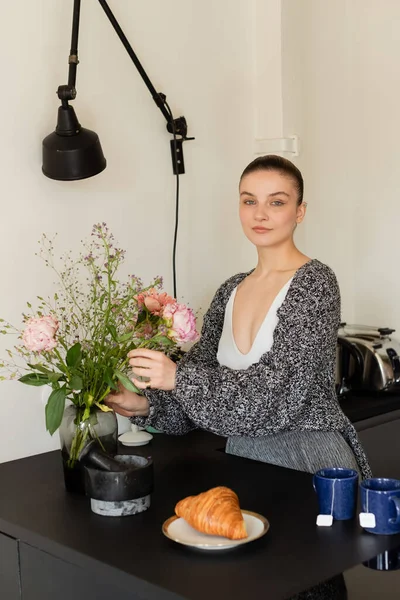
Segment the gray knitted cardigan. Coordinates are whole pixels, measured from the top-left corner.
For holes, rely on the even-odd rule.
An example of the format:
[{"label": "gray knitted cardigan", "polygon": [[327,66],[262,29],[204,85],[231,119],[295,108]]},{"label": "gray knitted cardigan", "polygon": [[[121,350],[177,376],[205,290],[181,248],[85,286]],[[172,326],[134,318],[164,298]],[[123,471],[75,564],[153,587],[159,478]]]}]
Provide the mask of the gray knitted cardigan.
[{"label": "gray knitted cardigan", "polygon": [[263,436],[284,431],[339,431],[352,449],[363,477],[371,477],[369,464],[354,428],[339,406],[335,391],[336,340],[340,317],[340,294],[336,278],[332,269],[314,259],[297,269],[284,301],[278,311],[279,320],[275,330],[272,349],[261,356],[259,362],[244,370],[234,370],[219,364],[217,360],[217,350],[223,327],[226,305],[233,290],[250,273],[242,273],[228,279],[218,290],[205,316],[200,341],[196,343],[177,365],[175,391],[146,390],[145,394],[149,401],[149,417],[131,419],[139,425],[155,427],[168,434],[184,434],[193,429],[200,428],[224,436]]}]

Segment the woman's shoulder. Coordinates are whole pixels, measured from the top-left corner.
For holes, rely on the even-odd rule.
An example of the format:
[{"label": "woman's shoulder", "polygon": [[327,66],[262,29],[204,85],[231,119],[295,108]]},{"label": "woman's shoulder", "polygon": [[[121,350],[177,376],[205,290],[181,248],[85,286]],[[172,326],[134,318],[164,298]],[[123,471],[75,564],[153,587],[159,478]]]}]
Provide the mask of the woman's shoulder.
[{"label": "woman's shoulder", "polygon": [[301,301],[308,299],[311,303],[320,301],[336,303],[340,301],[340,292],[337,278],[332,268],[317,259],[312,259],[301,267],[296,273],[293,279],[292,285],[289,291],[291,296]]},{"label": "woman's shoulder", "polygon": [[319,286],[336,288],[338,285],[337,278],[332,268],[326,264],[323,263],[317,259],[312,259],[306,263],[299,269],[297,273],[299,281],[308,286],[315,287],[319,287]]},{"label": "woman's shoulder", "polygon": [[230,277],[221,284],[217,290],[215,294],[211,303],[211,309],[218,309],[216,308],[224,309],[233,291],[245,277],[251,273],[251,271],[247,272],[239,273]]},{"label": "woman's shoulder", "polygon": [[221,284],[218,289],[216,295],[230,295],[233,290],[238,286],[240,282],[250,274],[253,270],[253,269],[248,272],[238,273],[230,277]]}]

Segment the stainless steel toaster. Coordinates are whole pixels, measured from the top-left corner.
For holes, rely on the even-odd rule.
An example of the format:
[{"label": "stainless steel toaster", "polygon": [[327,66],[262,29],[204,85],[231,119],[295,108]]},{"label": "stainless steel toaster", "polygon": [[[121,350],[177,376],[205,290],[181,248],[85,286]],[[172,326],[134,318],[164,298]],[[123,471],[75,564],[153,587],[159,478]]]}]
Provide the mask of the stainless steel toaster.
[{"label": "stainless steel toaster", "polygon": [[338,332],[336,382],[338,396],[345,396],[350,390],[361,391],[388,391],[393,389],[400,388],[400,343],[393,339],[392,334],[396,331],[389,328],[372,327],[359,325],[349,325],[342,323]]}]

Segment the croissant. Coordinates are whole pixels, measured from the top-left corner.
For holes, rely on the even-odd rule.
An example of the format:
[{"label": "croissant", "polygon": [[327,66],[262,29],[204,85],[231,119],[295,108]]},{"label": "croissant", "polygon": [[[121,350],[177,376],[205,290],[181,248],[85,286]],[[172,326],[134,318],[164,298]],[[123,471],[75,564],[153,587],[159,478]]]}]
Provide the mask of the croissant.
[{"label": "croissant", "polygon": [[190,496],[181,500],[176,504],[175,511],[177,516],[181,517],[190,525],[197,530],[203,533],[222,536],[234,540],[246,538],[247,534],[243,517],[240,507],[238,497],[234,491],[227,487],[219,486],[195,496]]}]

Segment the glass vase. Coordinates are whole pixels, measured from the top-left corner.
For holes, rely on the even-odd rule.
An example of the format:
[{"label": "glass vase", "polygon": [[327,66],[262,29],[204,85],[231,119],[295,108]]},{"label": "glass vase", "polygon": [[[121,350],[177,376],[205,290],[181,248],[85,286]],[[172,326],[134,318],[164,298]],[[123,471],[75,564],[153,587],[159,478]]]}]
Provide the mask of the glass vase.
[{"label": "glass vase", "polygon": [[116,416],[114,412],[104,412],[95,406],[91,410],[89,417],[83,421],[85,407],[81,408],[72,404],[66,407],[59,430],[65,485],[66,489],[71,492],[84,494],[84,471],[79,459],[81,452],[90,441],[95,440],[101,449],[112,455],[117,454],[117,445],[118,425]]}]

